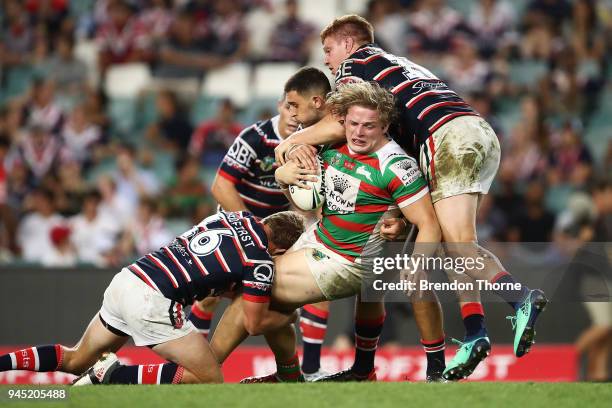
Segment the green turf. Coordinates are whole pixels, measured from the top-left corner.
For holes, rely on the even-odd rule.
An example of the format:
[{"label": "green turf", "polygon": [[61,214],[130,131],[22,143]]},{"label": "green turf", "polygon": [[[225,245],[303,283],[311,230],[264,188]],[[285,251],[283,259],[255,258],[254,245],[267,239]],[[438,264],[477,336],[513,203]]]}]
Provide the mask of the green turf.
[{"label": "green turf", "polygon": [[519,408],[536,407],[580,407],[584,408],[609,407],[612,400],[612,384],[566,383],[471,383],[449,384],[399,383],[346,384],[263,384],[249,385],[229,384],[223,385],[107,386],[70,388],[68,401],[61,403],[40,402],[28,403],[6,402],[7,386],[0,386],[0,406],[13,407],[33,406],[42,408],[53,407],[126,407],[169,408],[185,406],[190,407],[248,407],[252,408],[269,407],[297,408],[304,407],[377,407],[446,407],[450,408],[507,407]]}]

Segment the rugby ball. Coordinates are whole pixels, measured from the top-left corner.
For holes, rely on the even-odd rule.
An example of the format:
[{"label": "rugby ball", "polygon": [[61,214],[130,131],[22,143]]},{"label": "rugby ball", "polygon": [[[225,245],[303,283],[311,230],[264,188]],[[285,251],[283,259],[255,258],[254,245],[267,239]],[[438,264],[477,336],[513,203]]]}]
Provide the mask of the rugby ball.
[{"label": "rugby ball", "polygon": [[296,185],[289,185],[289,191],[293,203],[300,209],[306,211],[314,210],[322,206],[325,200],[324,185],[324,173],[320,158],[318,159],[318,170],[317,181],[307,181],[306,184],[311,188],[309,189],[303,188]]}]

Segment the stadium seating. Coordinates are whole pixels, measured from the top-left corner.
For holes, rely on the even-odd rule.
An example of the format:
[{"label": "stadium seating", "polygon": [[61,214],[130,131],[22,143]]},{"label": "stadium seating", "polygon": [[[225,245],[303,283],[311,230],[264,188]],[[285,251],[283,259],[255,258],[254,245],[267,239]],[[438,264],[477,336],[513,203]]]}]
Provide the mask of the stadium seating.
[{"label": "stadium seating", "polygon": [[202,87],[202,94],[209,97],[226,98],[231,99],[233,103],[239,106],[244,106],[248,101],[250,97],[250,69],[248,65],[244,63],[237,63],[229,66],[214,70],[207,73],[204,79]]}]

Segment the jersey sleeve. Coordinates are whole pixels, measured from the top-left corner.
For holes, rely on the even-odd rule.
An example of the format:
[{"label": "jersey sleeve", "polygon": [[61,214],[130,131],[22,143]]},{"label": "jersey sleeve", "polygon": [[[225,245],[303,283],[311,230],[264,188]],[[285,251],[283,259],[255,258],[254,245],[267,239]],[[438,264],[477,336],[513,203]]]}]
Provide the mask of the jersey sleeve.
[{"label": "jersey sleeve", "polygon": [[414,159],[407,156],[394,158],[388,166],[384,174],[387,184],[389,192],[400,208],[405,207],[417,201],[429,193],[427,183]]},{"label": "jersey sleeve", "polygon": [[245,272],[243,279],[243,299],[247,301],[258,303],[266,303],[270,301],[272,286],[274,275],[274,263],[271,261],[256,264],[248,268]]},{"label": "jersey sleeve", "polygon": [[258,135],[252,126],[243,130],[236,138],[223,159],[218,171],[218,175],[227,179],[237,184],[249,170],[253,163],[257,158]]}]

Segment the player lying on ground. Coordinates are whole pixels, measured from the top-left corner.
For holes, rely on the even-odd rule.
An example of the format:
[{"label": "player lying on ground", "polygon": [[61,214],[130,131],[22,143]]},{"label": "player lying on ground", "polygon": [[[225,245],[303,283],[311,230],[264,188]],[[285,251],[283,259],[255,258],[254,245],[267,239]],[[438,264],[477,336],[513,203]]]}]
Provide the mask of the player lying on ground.
[{"label": "player lying on ground", "polygon": [[[383,219],[401,214],[419,229],[416,239],[418,253],[421,243],[429,243],[421,252],[425,257],[431,254],[440,240],[440,232],[425,182],[414,161],[394,142],[387,138],[386,133],[394,111],[394,97],[376,84],[363,83],[341,88],[327,100],[345,120],[346,142],[324,148],[321,154],[325,169],[325,202],[320,223],[310,227],[287,253],[276,259],[276,272],[272,292],[274,307],[294,309],[306,304],[323,300],[333,300],[361,293],[362,281],[373,275],[368,263],[369,257],[381,253],[383,240],[378,233]],[[248,379],[247,382],[273,382],[299,379],[294,329],[289,325],[277,330],[272,330],[264,333],[275,355],[278,369],[277,373],[263,378]],[[242,315],[239,308],[232,307],[227,310],[212,339],[212,347],[221,362],[247,334],[240,322]],[[357,344],[363,363],[373,370],[374,351],[381,331],[384,315],[383,302],[377,302],[378,309],[371,312],[362,326],[357,325]],[[277,180],[284,185],[295,184],[312,179],[315,171],[299,168],[295,162],[288,162],[276,171]]]},{"label": "player lying on ground", "polygon": [[[336,77],[336,84],[373,80],[394,93],[401,107],[399,118],[395,123],[400,144],[416,152],[422,172],[427,179],[447,254],[451,256],[475,258],[483,255],[488,259],[485,270],[468,270],[467,275],[473,279],[485,280],[513,285],[516,281],[504,268],[495,255],[478,244],[476,233],[476,217],[481,197],[488,192],[499,166],[500,148],[497,136],[485,120],[442,81],[425,68],[405,58],[392,55],[375,45],[372,25],[360,16],[346,15],[333,21],[321,33],[325,63]],[[467,377],[489,353],[490,343],[484,321],[484,314],[478,291],[458,292],[465,329],[465,337],[456,355],[444,372],[445,378],[453,380]],[[536,319],[547,303],[544,293],[537,289],[532,291],[523,284],[520,290],[507,290],[497,292],[513,309],[514,349],[516,357],[520,357],[528,352],[534,340]],[[314,158],[308,149],[295,148],[295,144],[319,145],[344,140],[344,130],[329,114],[314,126],[297,133],[279,145],[276,150],[277,161],[284,162],[286,153],[309,168],[315,168]]]},{"label": "player lying on ground", "polygon": [[[328,81],[324,73],[315,68],[307,67],[301,69],[288,80],[285,87],[286,99],[290,107],[291,112],[303,127],[313,126],[326,116],[327,110],[325,100],[329,90]],[[422,299],[415,296],[411,298],[416,323],[418,327],[427,359],[427,377],[431,382],[441,379],[445,364],[444,350],[445,346],[441,307],[433,292],[428,292]],[[380,323],[378,319],[384,320],[384,304],[375,302],[356,304],[355,338],[363,337],[356,332],[362,332],[364,327],[378,327]],[[363,355],[370,356],[370,349],[364,354],[361,346],[356,346],[354,369],[333,380],[360,380],[369,378],[373,367],[371,358],[361,359]],[[401,218],[390,217],[383,219],[380,228],[380,234],[384,239],[392,240],[400,234],[405,224],[405,219]],[[302,316],[313,322],[312,326],[326,322],[312,313]],[[311,369],[311,360],[307,359],[313,353],[309,353],[310,348],[306,346],[304,364]],[[317,333],[315,328],[309,331],[320,335],[323,333]],[[324,304],[318,303],[319,308]]]},{"label": "player lying on ground", "polygon": [[[249,333],[255,334],[288,324],[297,317],[269,310],[270,294],[274,271],[272,256],[280,254],[293,245],[304,229],[303,218],[299,214],[287,211],[272,215],[259,222],[251,214],[242,212],[222,212],[207,218],[159,250],[144,256],[115,275],[105,292],[100,312],[94,316],[78,344],[70,348],[59,344],[31,347],[0,356],[0,370],[61,371],[81,376],[74,385],[99,384],[219,383],[223,381],[222,373],[208,343],[185,317],[184,307],[197,299],[231,290],[242,288],[245,327]],[[137,346],[147,346],[169,362],[164,364],[121,366],[114,353],[125,344],[130,336]]]}]

